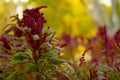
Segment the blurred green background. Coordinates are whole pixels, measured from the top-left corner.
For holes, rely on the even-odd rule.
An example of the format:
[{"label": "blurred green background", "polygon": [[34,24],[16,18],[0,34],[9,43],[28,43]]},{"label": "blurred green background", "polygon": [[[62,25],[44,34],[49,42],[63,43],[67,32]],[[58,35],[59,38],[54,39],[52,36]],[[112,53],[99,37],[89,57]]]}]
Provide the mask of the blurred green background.
[{"label": "blurred green background", "polygon": [[95,34],[95,26],[91,18],[86,12],[84,9],[84,8],[80,0],[0,0],[0,30],[1,30],[0,33],[2,32],[2,28],[10,21],[10,16],[17,14],[19,14],[19,17],[22,17],[22,11],[27,8],[32,8],[43,5],[47,5],[48,7],[47,9],[43,9],[40,11],[44,12],[44,15],[47,21],[46,25],[44,26],[51,26],[53,30],[55,30],[57,31],[57,35],[59,36],[64,32],[66,32],[72,35],[80,35],[91,36]]}]

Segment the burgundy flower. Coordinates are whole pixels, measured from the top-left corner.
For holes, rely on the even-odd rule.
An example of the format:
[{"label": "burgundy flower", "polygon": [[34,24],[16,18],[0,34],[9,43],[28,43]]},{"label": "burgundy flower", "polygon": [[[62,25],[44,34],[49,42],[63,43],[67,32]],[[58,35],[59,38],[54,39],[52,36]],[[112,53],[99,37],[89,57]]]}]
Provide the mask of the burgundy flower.
[{"label": "burgundy flower", "polygon": [[67,45],[69,45],[71,42],[71,36],[69,34],[65,33],[63,33],[62,36],[62,38]]},{"label": "burgundy flower", "polygon": [[74,36],[76,37],[72,37],[70,34],[64,33],[62,35],[62,39],[65,44],[72,50],[76,49],[78,47],[79,43],[78,38],[80,37]]},{"label": "burgundy flower", "polygon": [[114,39],[120,42],[120,28],[116,33],[114,37]]},{"label": "burgundy flower", "polygon": [[[107,61],[106,62],[108,65],[113,63],[114,59],[114,56],[116,52],[115,52],[117,48],[116,47],[115,41],[114,41],[113,37],[111,37],[107,34],[107,30],[106,26],[102,26],[104,27],[100,27],[98,30],[97,37],[96,35],[95,39],[91,39],[90,45],[91,43],[90,47],[91,45],[95,48],[92,50],[92,57],[93,55],[92,62],[94,63],[98,63],[99,61],[103,62]],[[105,56],[106,61],[105,59],[105,61],[101,59],[103,55],[104,56]]]},{"label": "burgundy flower", "polygon": [[[39,6],[41,7],[30,9],[26,9],[23,13],[23,17],[20,21],[19,19],[17,25],[18,23],[18,26],[23,30],[21,30],[16,27],[14,28],[14,32],[15,36],[19,37],[23,36],[27,37],[26,38],[27,43],[33,48],[36,49],[38,49],[40,45],[44,42],[46,38],[46,34],[42,34],[42,32],[43,26],[46,21],[43,16],[43,13],[39,12],[39,9],[48,7],[46,6]],[[35,40],[34,37],[37,36],[40,38],[37,40]]]},{"label": "burgundy flower", "polygon": [[16,27],[14,27],[14,32],[15,36],[20,37],[22,35],[22,31],[20,30]]},{"label": "burgundy flower", "polygon": [[98,77],[97,72],[98,72],[95,66],[94,68],[90,68],[89,72],[90,70],[90,75],[89,80],[98,80]]},{"label": "burgundy flower", "polygon": [[120,28],[116,33],[114,37],[114,39],[118,47],[120,48]]},{"label": "burgundy flower", "polygon": [[98,35],[103,39],[103,43],[104,47],[106,50],[111,50],[109,51],[113,50],[113,45],[114,43],[112,39],[108,36],[106,26],[102,27],[100,27],[99,30]]},{"label": "burgundy flower", "polygon": [[98,30],[98,36],[102,37],[104,40],[107,36],[108,38],[106,26],[102,26],[104,27],[99,27]]},{"label": "burgundy flower", "polygon": [[[31,30],[31,34],[33,35],[38,34],[38,36],[41,32],[43,27],[43,25],[46,21],[43,16],[43,13],[41,13],[40,14],[39,9],[44,8],[46,8],[46,6],[42,6],[34,9],[26,9],[23,13],[23,17],[19,22],[18,20],[18,25],[23,28],[26,27],[30,28]],[[14,30],[15,36],[16,36],[20,37],[22,35],[22,31],[21,31],[17,28],[15,26]]]}]

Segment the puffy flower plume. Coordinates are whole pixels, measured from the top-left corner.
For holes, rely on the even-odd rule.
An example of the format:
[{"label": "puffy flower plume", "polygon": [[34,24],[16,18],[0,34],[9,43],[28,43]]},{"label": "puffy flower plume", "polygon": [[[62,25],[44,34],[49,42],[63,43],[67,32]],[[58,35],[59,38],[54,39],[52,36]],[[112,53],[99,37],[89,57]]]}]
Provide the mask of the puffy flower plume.
[{"label": "puffy flower plume", "polygon": [[[38,11],[42,8],[46,8],[48,6],[39,6],[41,7],[30,9],[26,9],[23,13],[23,18],[22,19],[18,21],[18,26],[19,26],[23,28],[27,27],[31,29],[31,34],[33,35],[37,34],[37,35],[41,34],[42,28],[43,30],[43,25],[46,21],[43,16],[43,13],[42,13]],[[15,27],[14,30],[15,36],[21,37],[20,36],[22,35],[22,31]]]}]

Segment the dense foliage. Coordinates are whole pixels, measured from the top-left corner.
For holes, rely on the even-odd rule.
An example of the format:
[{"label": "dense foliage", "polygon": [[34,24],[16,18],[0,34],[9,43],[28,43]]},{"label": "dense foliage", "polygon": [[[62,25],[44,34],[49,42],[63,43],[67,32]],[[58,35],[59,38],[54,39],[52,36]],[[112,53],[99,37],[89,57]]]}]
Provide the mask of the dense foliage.
[{"label": "dense foliage", "polygon": [[[50,27],[43,27],[46,22],[42,13],[38,11],[42,8],[46,8],[46,6],[43,6],[31,9],[30,9],[26,9],[23,13],[23,18],[19,19],[18,15],[14,16],[11,17],[13,23],[8,25],[7,29],[5,31],[0,37],[0,79],[3,80],[119,80],[120,78],[120,62],[119,57],[120,57],[119,53],[120,43],[120,30],[116,33],[115,37],[108,37],[107,32],[106,27],[105,27],[98,29],[98,34],[93,38],[88,39],[89,43],[90,44],[86,46],[89,47],[83,52],[82,56],[79,60],[79,64],[65,59],[64,54],[61,54],[62,48],[63,46],[67,45],[70,49],[71,51],[75,49],[78,45],[76,38],[71,38],[68,34],[64,34],[63,38],[66,44],[62,44],[59,39],[55,38],[54,36],[56,32],[51,30],[50,31]],[[85,56],[88,52],[89,50],[92,55],[92,59],[91,61],[87,61],[85,60]],[[11,34],[12,31],[15,34]],[[74,45],[72,41],[74,41]]]},{"label": "dense foliage", "polygon": [[[43,28],[43,26],[46,21],[43,16],[43,13],[39,12],[39,9],[44,8],[46,8],[46,6],[42,6],[34,9],[26,9],[23,13],[23,18],[21,19],[18,18],[18,14],[17,16],[13,16],[11,17],[13,21],[17,19],[17,23],[10,25],[11,27],[5,31],[6,32],[2,34],[0,38],[1,49],[0,50],[0,57],[1,63],[0,67],[1,71],[1,79],[10,80],[50,80],[54,78],[59,79],[69,79],[66,74],[63,70],[62,68],[65,67],[62,65],[66,62],[59,57],[61,51],[62,43],[61,45],[58,39],[54,38],[55,32],[50,30],[50,27]],[[9,34],[10,30],[14,32],[14,35]],[[63,77],[58,77],[60,75]]]}]

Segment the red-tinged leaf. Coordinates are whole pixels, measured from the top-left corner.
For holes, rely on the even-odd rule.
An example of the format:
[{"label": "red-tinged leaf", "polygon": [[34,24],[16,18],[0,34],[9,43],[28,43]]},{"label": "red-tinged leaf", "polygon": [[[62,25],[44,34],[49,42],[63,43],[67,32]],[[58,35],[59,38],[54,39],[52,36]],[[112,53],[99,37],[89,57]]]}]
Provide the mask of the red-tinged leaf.
[{"label": "red-tinged leaf", "polygon": [[0,54],[0,58],[7,58],[9,56],[6,54]]},{"label": "red-tinged leaf", "polygon": [[32,74],[26,74],[26,77],[31,80],[33,80],[34,79]]},{"label": "red-tinged leaf", "polygon": [[10,49],[10,45],[8,44],[11,42],[8,41],[6,36],[0,36],[0,40],[3,44],[3,48],[4,46],[6,49]]},{"label": "red-tinged leaf", "polygon": [[58,80],[71,80],[69,76],[68,75],[64,73],[60,73],[58,77],[59,77]]}]

